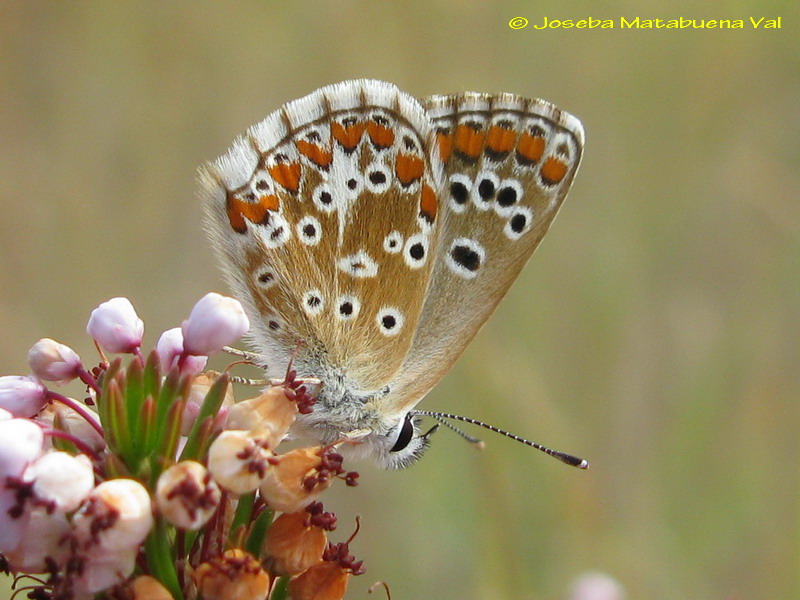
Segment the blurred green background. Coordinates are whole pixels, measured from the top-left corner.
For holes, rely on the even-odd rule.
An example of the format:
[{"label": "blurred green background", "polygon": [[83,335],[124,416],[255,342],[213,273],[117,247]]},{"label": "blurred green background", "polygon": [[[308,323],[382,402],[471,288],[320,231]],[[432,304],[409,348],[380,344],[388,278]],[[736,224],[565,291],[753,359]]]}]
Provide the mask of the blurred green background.
[{"label": "blurred green background", "polygon": [[[385,472],[361,464],[362,486],[330,493],[325,504],[341,518],[336,540],[347,538],[357,512],[364,527],[351,548],[369,570],[351,582],[350,598],[367,598],[366,588],[377,579],[389,582],[393,599],[567,599],[571,582],[585,571],[600,570],[619,580],[631,599],[784,599],[800,597],[798,527],[800,388],[800,161],[800,55],[798,2],[497,2],[454,0],[390,2],[296,0],[292,2],[5,2],[0,5],[0,282],[0,373],[24,374],[26,349],[39,337],[50,336],[94,356],[83,327],[92,307],[111,296],[129,296],[146,322],[148,341],[180,322],[203,292],[225,289],[203,232],[194,181],[196,165],[222,154],[236,135],[280,105],[325,84],[357,76],[387,79],[416,96],[469,90],[516,93],[549,99],[582,119],[588,135],[584,161],[570,197],[544,243],[485,329],[422,406],[479,418],[592,460],[589,472],[580,472],[497,436],[486,437],[487,449],[478,453],[454,435],[439,433],[427,457],[408,472]],[[744,30],[511,30],[507,23],[516,16],[563,18],[745,18]],[[783,17],[780,30],[753,30],[747,19]]]}]

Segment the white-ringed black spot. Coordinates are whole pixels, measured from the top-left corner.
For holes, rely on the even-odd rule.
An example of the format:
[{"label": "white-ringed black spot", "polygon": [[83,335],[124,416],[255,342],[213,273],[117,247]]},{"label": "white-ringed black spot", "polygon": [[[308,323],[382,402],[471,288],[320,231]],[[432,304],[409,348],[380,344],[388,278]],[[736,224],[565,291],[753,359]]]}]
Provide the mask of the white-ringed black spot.
[{"label": "white-ringed black spot", "polygon": [[269,270],[265,270],[260,272],[257,276],[257,280],[259,285],[263,288],[267,288],[275,284],[275,275],[273,271]]},{"label": "white-ringed black spot", "polygon": [[459,204],[464,204],[467,200],[469,191],[466,186],[461,182],[457,181],[452,183],[451,182],[450,191],[451,195],[454,201]]},{"label": "white-ringed black spot", "polygon": [[395,230],[386,235],[383,241],[383,248],[387,253],[394,254],[399,252],[402,250],[404,238],[400,232]]},{"label": "white-ringed black spot", "polygon": [[261,191],[265,191],[269,189],[269,185],[267,181],[262,179],[261,179],[256,182],[255,186],[257,190]]},{"label": "white-ringed black spot", "polygon": [[491,200],[495,193],[496,188],[494,182],[488,179],[484,179],[479,182],[478,189],[480,197],[485,200]]},{"label": "white-ringed black spot", "polygon": [[511,187],[503,187],[498,191],[497,196],[497,202],[499,206],[504,207],[508,207],[514,205],[517,201],[517,193],[515,189]]},{"label": "white-ringed black spot", "polygon": [[309,214],[297,223],[296,228],[298,237],[302,243],[312,246],[318,244],[322,235],[322,227],[319,221],[314,217]]},{"label": "white-ringed black spot", "polygon": [[357,189],[355,188],[359,185],[356,179],[350,178],[347,182],[347,187],[352,190]]},{"label": "white-ringed black spot", "polygon": [[456,274],[466,279],[471,279],[475,277],[485,262],[485,251],[483,247],[474,240],[467,238],[458,238],[453,241],[446,257],[446,261],[449,268]]},{"label": "white-ringed black spot", "polygon": [[350,295],[345,295],[338,298],[336,304],[336,316],[342,320],[348,321],[356,318],[360,311],[361,305],[357,297]]},{"label": "white-ringed black spot", "polygon": [[514,211],[516,206],[518,206],[523,197],[523,189],[519,181],[512,179],[506,179],[501,181],[495,198],[495,204],[494,208],[496,213],[502,217],[509,217]]},{"label": "white-ringed black spot", "polygon": [[325,213],[329,213],[335,210],[336,208],[333,195],[330,189],[327,185],[320,185],[313,191],[312,200],[315,206],[321,211]]},{"label": "white-ringed black spot", "polygon": [[522,206],[517,206],[510,215],[508,220],[503,230],[504,234],[511,240],[516,240],[526,233],[532,228],[534,215],[529,208]]},{"label": "white-ringed black spot", "polygon": [[391,178],[391,174],[381,162],[375,162],[367,167],[366,170],[367,175],[366,178],[365,183],[368,190],[376,194],[384,193],[390,186],[392,182]]},{"label": "white-ringed black spot", "polygon": [[308,315],[317,315],[324,309],[324,303],[322,295],[318,290],[309,290],[303,296],[303,308]]},{"label": "white-ringed black spot", "polygon": [[477,271],[480,266],[481,261],[478,253],[470,247],[463,245],[455,245],[451,251],[451,256],[455,262],[468,271]]},{"label": "white-ringed black spot", "polygon": [[492,171],[484,170],[479,173],[471,190],[471,197],[474,205],[480,210],[485,211],[492,207],[494,198],[499,182],[499,177]]},{"label": "white-ringed black spot", "polygon": [[450,176],[450,180],[448,205],[453,212],[462,213],[466,210],[472,186],[472,180],[464,174],[457,173]]},{"label": "white-ringed black spot", "polygon": [[278,331],[282,328],[281,327],[280,323],[276,320],[272,319],[268,321],[268,328],[273,331]]},{"label": "white-ringed black spot", "polygon": [[415,234],[407,239],[404,246],[404,260],[407,266],[413,269],[417,269],[423,266],[426,262],[428,251],[428,237],[423,234]]},{"label": "white-ringed black spot", "polygon": [[398,335],[402,329],[404,321],[401,311],[394,307],[383,307],[378,312],[376,316],[376,321],[380,331],[385,336],[390,337]]}]

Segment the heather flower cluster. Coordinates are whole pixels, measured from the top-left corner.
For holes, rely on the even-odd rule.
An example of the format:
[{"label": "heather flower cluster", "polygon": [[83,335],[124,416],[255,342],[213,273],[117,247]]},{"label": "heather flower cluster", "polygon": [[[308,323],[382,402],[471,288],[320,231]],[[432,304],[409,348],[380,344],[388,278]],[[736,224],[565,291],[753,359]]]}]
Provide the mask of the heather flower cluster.
[{"label": "heather flower cluster", "polygon": [[[304,447],[282,452],[278,449],[298,414],[312,412],[314,401],[307,385],[290,370],[283,381],[266,387],[257,397],[235,403],[229,374],[204,371],[208,356],[237,341],[250,327],[239,301],[210,293],[198,302],[182,326],[164,332],[149,355],[142,354],[144,324],[127,298],[113,298],[93,310],[86,329],[100,351],[100,365],[88,369],[72,348],[50,339],[38,340],[28,352],[29,376],[0,376],[0,567],[15,575],[17,592],[39,600],[127,599],[282,600],[336,600],[344,597],[350,576],[364,573],[363,565],[350,554],[351,539],[333,544],[327,534],[336,528],[336,516],[325,510],[318,497],[337,480],[355,486],[359,474],[345,471],[335,446]],[[78,380],[87,387],[85,398],[77,401],[50,388]]]}]

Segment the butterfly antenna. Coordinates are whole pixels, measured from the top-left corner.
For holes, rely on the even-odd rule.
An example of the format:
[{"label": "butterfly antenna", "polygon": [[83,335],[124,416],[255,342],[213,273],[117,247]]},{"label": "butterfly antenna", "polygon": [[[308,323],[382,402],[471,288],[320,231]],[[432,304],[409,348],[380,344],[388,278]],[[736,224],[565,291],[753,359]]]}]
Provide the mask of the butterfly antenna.
[{"label": "butterfly antenna", "polygon": [[468,434],[462,430],[440,417],[432,414],[428,414],[424,416],[428,416],[436,420],[437,422],[453,431],[478,449],[482,450],[485,446],[484,442],[481,440]]},{"label": "butterfly antenna", "polygon": [[[479,426],[514,440],[518,442],[541,451],[553,457],[566,464],[582,469],[587,469],[589,465],[588,461],[570,454],[551,449],[535,442],[523,438],[503,429],[488,424],[481,421],[455,414],[421,410],[413,410],[412,414],[420,416],[427,416],[435,419],[450,428],[455,430],[460,433],[455,427],[445,422],[446,419],[455,420]],[[462,436],[469,440],[471,436],[461,433]]]}]

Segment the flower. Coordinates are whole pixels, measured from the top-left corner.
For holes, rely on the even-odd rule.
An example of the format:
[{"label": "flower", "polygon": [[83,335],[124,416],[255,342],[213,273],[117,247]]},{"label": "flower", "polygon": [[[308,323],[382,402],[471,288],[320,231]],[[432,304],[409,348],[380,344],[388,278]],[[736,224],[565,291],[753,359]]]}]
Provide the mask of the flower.
[{"label": "flower", "polygon": [[[206,355],[239,337],[249,327],[239,302],[211,293],[198,302],[184,326],[163,332],[156,349],[145,357],[140,346],[144,328],[128,299],[115,298],[95,308],[86,328],[100,350],[134,354],[126,366],[123,355],[110,360],[100,351],[101,363],[88,371],[71,348],[48,338],[40,339],[28,352],[32,375],[0,377],[0,558],[16,578],[44,572],[48,577],[35,586],[37,596],[78,600],[124,597],[134,600],[170,600],[181,592],[188,598],[262,600],[275,589],[289,587],[297,600],[342,598],[350,575],[364,571],[345,545],[328,543],[328,532],[335,529],[336,517],[314,500],[338,478],[354,486],[358,473],[345,471],[333,446],[298,448],[276,457],[275,451],[287,435],[297,415],[313,412],[316,380],[299,378],[291,368],[282,382],[236,405],[231,374],[199,371],[205,367]],[[49,382],[62,383],[78,377],[86,387],[84,398],[71,398],[48,389]],[[280,586],[272,587],[274,576],[285,577]]]},{"label": "flower", "polygon": [[272,523],[267,533],[264,549],[270,571],[278,575],[295,575],[301,573],[322,560],[323,553],[327,546],[327,537],[324,530],[332,531],[336,525],[336,517],[331,513],[324,512],[321,503],[315,502],[302,511],[282,514]]},{"label": "flower", "polygon": [[200,594],[204,600],[263,600],[267,595],[270,585],[270,576],[253,556],[237,548],[226,551],[223,555],[200,565],[194,573],[193,578]]},{"label": "flower", "polygon": [[205,295],[193,308],[188,319],[182,323],[182,329],[185,352],[190,355],[209,355],[236,341],[249,330],[249,321],[239,301],[213,292]]},{"label": "flower", "polygon": [[153,525],[150,496],[146,488],[136,480],[119,478],[105,481],[94,488],[82,507],[75,516],[74,523],[78,536],[87,547],[96,546],[104,550],[114,552],[136,548],[146,537]]},{"label": "flower", "polygon": [[273,453],[262,440],[244,431],[230,430],[221,433],[209,448],[208,468],[216,482],[224,488],[237,495],[248,493],[256,489],[267,471]]},{"label": "flower", "polygon": [[64,452],[53,451],[45,454],[29,465],[24,474],[24,479],[33,483],[33,492],[38,501],[47,503],[50,510],[56,510],[63,513],[70,512],[76,509],[90,493],[94,486],[94,475],[91,462],[86,455],[73,456]]},{"label": "flower", "polygon": [[285,436],[293,423],[298,412],[298,406],[296,402],[289,399],[283,386],[275,386],[269,388],[259,396],[233,404],[228,411],[226,425],[228,429],[250,430],[266,437],[268,445],[271,449],[276,447]]},{"label": "flower", "polygon": [[33,377],[25,376],[1,376],[0,381],[0,408],[5,409],[16,417],[33,417],[45,406],[47,389]]},{"label": "flower", "polygon": [[273,509],[284,512],[297,512],[315,500],[321,492],[330,487],[335,476],[342,473],[342,456],[322,447],[296,449],[273,459],[259,488],[262,495]]},{"label": "flower", "polygon": [[143,321],[138,317],[132,304],[127,298],[117,297],[104,302],[92,311],[86,330],[89,336],[93,338],[98,344],[106,350],[113,353],[133,353],[141,346],[144,329]]},{"label": "flower", "polygon": [[59,384],[65,383],[79,376],[83,368],[80,358],[76,352],[67,346],[48,338],[44,338],[35,343],[28,352],[28,363],[35,376],[44,381],[53,381]]},{"label": "flower", "polygon": [[348,541],[337,544],[329,544],[323,554],[323,560],[290,580],[288,588],[292,600],[341,600],[345,595],[350,575],[359,575],[364,573],[363,561],[356,561],[354,556],[350,554],[349,544],[358,531],[358,527]]},{"label": "flower", "polygon": [[185,355],[182,362],[180,360],[184,353],[183,333],[181,327],[176,327],[163,332],[156,345],[156,350],[159,355],[161,370],[165,373],[174,366],[180,365],[182,372],[186,372],[194,374],[200,373],[205,367],[207,362],[207,356],[197,356]]},{"label": "flower", "polygon": [[219,487],[211,478],[206,468],[201,464],[194,461],[182,461],[168,468],[158,479],[155,496],[158,508],[163,517],[178,528],[186,530],[197,530],[210,519],[220,502],[221,494]]}]

